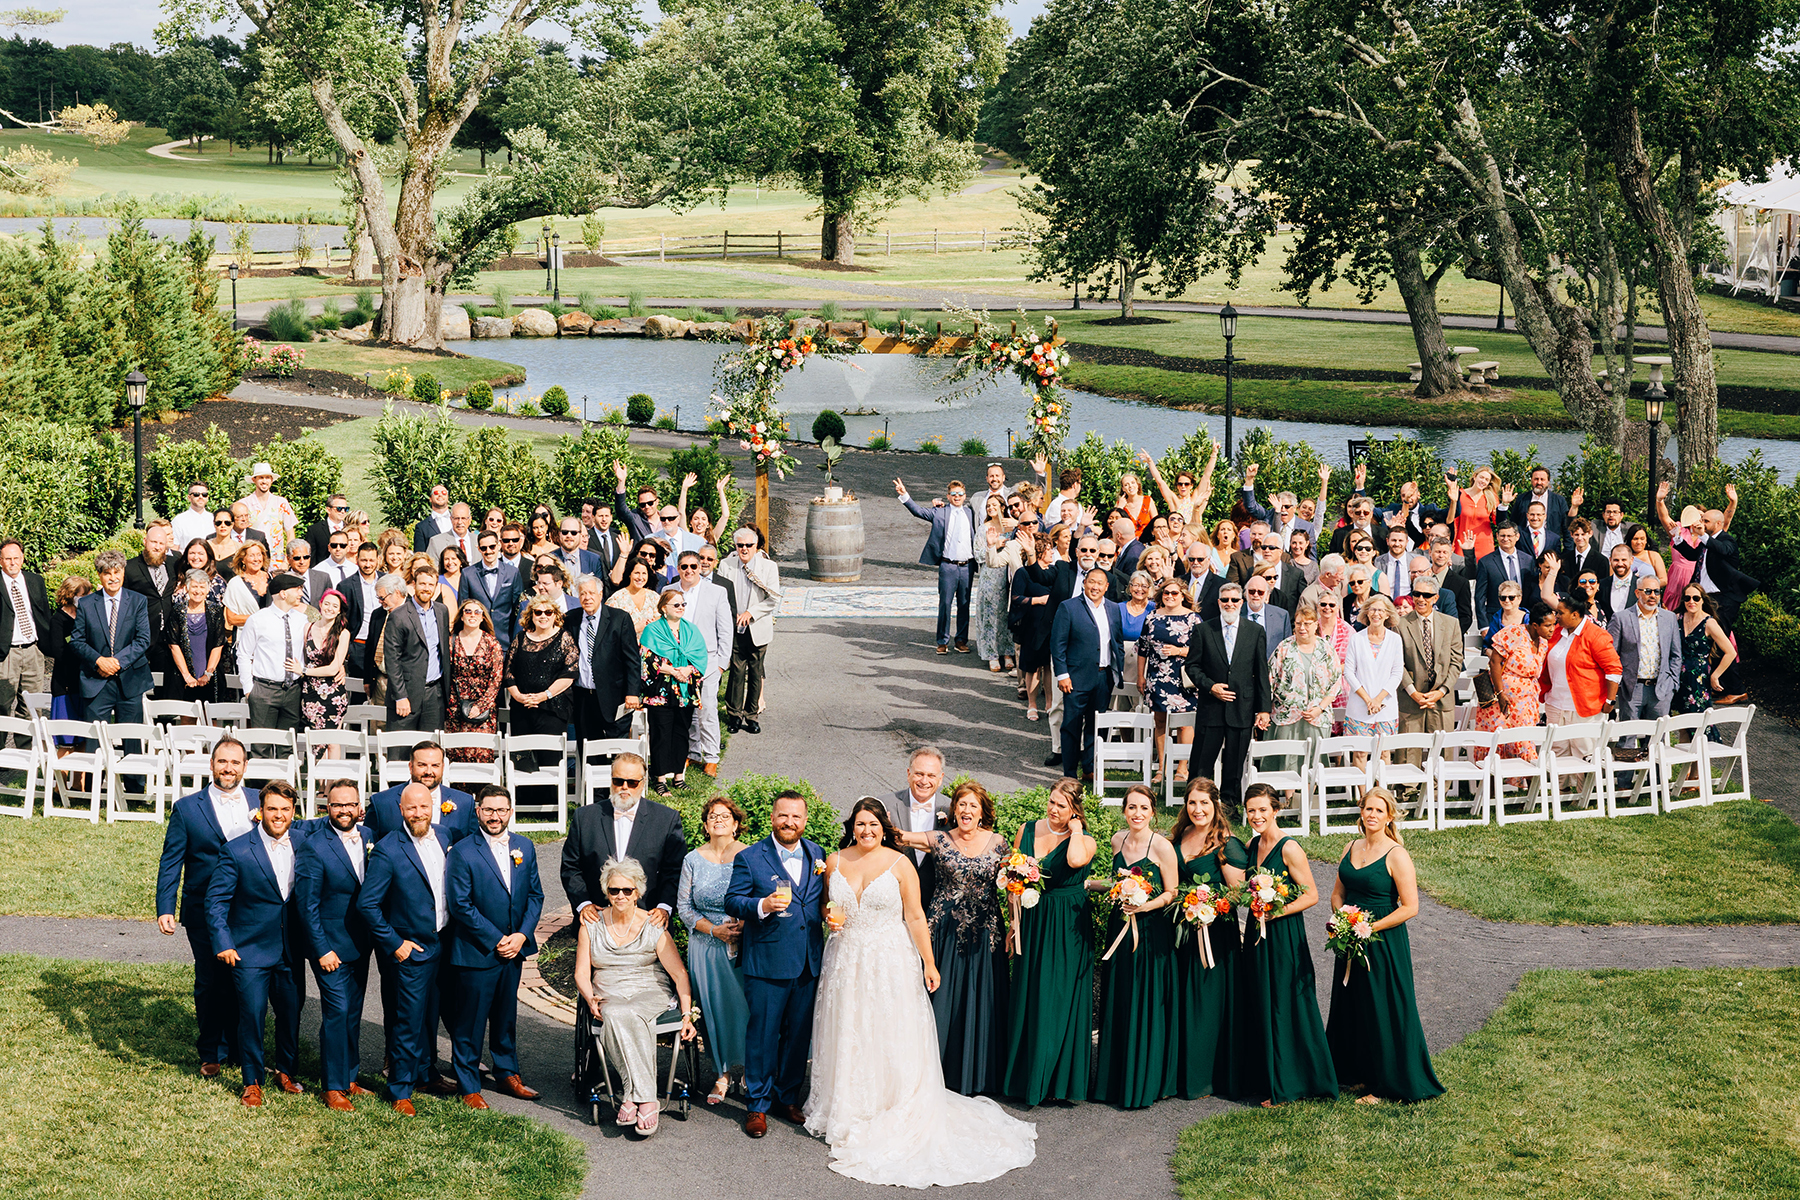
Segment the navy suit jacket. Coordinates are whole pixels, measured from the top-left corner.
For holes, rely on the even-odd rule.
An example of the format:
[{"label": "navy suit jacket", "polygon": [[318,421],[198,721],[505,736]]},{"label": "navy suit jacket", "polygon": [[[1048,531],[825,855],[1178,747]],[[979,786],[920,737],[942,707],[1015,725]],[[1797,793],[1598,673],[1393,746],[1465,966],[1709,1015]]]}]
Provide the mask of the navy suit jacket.
[{"label": "navy suit jacket", "polygon": [[1561,558],[1564,553],[1563,537],[1547,521],[1544,531],[1542,553],[1533,553],[1532,536],[1530,528],[1520,525],[1518,550],[1536,560],[1541,559],[1546,554],[1554,554]]},{"label": "navy suit jacket", "polygon": [[[1498,588],[1507,578],[1502,551],[1496,550],[1478,561],[1476,591],[1484,611],[1491,613],[1499,610]],[[1522,544],[1514,550],[1522,596],[1522,604],[1527,606],[1537,586],[1538,576],[1535,561]]]},{"label": "navy suit jacket", "polygon": [[[310,822],[296,858],[295,891],[299,920],[306,935],[308,957],[317,959],[332,951],[345,963],[362,959],[373,943],[366,923],[354,907],[362,885],[341,838],[325,819]],[[364,872],[377,837],[367,826],[359,825],[357,829],[364,841]]]},{"label": "navy suit jacket", "polygon": [[[377,840],[405,829],[400,812],[400,796],[407,784],[401,784],[374,794],[368,798],[364,821],[375,833]],[[434,824],[447,832],[452,843],[470,835],[476,828],[473,815],[474,800],[471,794],[441,784],[441,802],[447,801],[455,805],[452,813],[440,813]]]},{"label": "navy suit jacket", "polygon": [[494,586],[490,590],[484,577],[486,567],[479,562],[462,570],[459,588],[459,605],[473,598],[488,609],[495,628],[496,636],[504,650],[509,648],[516,631],[519,605],[524,590],[518,570],[502,561],[498,565]]},{"label": "navy suit jacket", "polygon": [[98,674],[94,664],[101,657],[115,657],[122,668],[116,677],[125,696],[138,696],[151,690],[153,683],[146,655],[152,643],[148,601],[139,593],[121,589],[115,642],[109,642],[104,591],[98,591],[79,599],[70,645],[82,664],[80,680],[83,697],[93,697],[108,681]]},{"label": "navy suit jacket", "polygon": [[[178,915],[184,925],[205,922],[204,906],[208,890],[225,838],[212,809],[212,804],[206,789],[178,799],[170,811],[157,878],[157,915]],[[254,794],[245,790],[246,811],[255,811]]]},{"label": "navy suit jacket", "polygon": [[763,898],[773,893],[777,879],[789,881],[771,835],[747,847],[736,856],[725,900],[726,913],[744,922],[740,958],[745,975],[772,980],[792,980],[819,974],[823,948],[823,909],[825,898],[825,876],[818,871],[827,854],[821,846],[803,837],[800,844],[804,862],[800,882],[794,886],[792,901],[786,915],[771,914],[764,918],[758,911]]},{"label": "navy suit jacket", "polygon": [[[545,900],[534,846],[529,837],[510,833],[510,890],[501,876],[485,836],[471,836],[451,847],[447,865],[447,899],[452,939],[448,950],[451,965],[472,968],[497,967],[509,962],[518,963],[538,949],[534,934]],[[526,941],[514,960],[502,960],[495,951],[499,940],[514,933],[525,933]]]},{"label": "navy suit jacket", "polygon": [[1058,607],[1051,632],[1050,649],[1054,672],[1057,679],[1067,674],[1076,692],[1090,692],[1103,685],[1109,689],[1118,685],[1121,678],[1123,653],[1121,619],[1118,605],[1110,601],[1102,601],[1110,626],[1109,668],[1103,678],[1099,665],[1099,631],[1087,608],[1085,595],[1069,598]]},{"label": "navy suit jacket", "polygon": [[[215,954],[234,948],[238,953],[240,967],[265,968],[300,960],[301,954],[294,917],[293,889],[288,900],[283,900],[259,828],[229,841],[219,857],[206,894],[206,909]],[[290,836],[297,862],[300,844]]]},{"label": "navy suit jacket", "polygon": [[[1546,511],[1545,530],[1550,533],[1561,534],[1566,528],[1569,520],[1567,499],[1552,490],[1546,494],[1544,502]],[[1518,494],[1508,510],[1515,524],[1522,529],[1526,526],[1526,516],[1533,497],[1527,490]],[[1525,541],[1522,536],[1520,546],[1524,549]]]},{"label": "navy suit jacket", "polygon": [[[1272,599],[1264,605],[1263,616],[1267,654],[1272,659],[1281,642],[1293,634],[1293,627],[1291,618],[1287,611],[1277,606]],[[1247,605],[1241,609],[1244,621],[1251,622],[1251,614]]]},{"label": "navy suit jacket", "polygon": [[922,565],[937,566],[942,562],[947,530],[954,514],[968,522],[972,560],[981,558],[986,547],[979,529],[980,519],[968,503],[959,508],[946,504],[939,508],[929,508],[919,505],[908,496],[903,502],[910,513],[919,519],[930,522],[932,527],[919,561]]},{"label": "navy suit jacket", "polygon": [[[436,927],[435,901],[424,863],[407,832],[402,831],[381,838],[369,860],[364,882],[355,904],[375,944],[391,957],[404,941],[412,941],[420,947],[413,955],[425,961],[439,955],[440,935]],[[446,888],[450,840],[441,827],[433,826],[433,832],[446,853]]]}]

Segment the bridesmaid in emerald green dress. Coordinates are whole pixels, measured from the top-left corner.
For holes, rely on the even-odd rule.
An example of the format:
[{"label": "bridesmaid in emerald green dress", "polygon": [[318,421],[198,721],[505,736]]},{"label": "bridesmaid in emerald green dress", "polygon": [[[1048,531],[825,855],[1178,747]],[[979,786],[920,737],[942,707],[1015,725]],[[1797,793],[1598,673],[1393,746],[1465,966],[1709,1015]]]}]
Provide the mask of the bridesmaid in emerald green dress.
[{"label": "bridesmaid in emerald green dress", "polygon": [[[1235,913],[1215,921],[1206,932],[1215,965],[1205,967],[1200,954],[1201,931],[1191,929],[1184,944],[1176,950],[1177,978],[1176,1028],[1177,1040],[1177,1092],[1186,1100],[1212,1095],[1233,1096],[1242,1094],[1232,1047],[1245,1040],[1238,1027],[1243,1019],[1237,1001],[1240,933]],[[1180,889],[1204,883],[1217,892],[1241,883],[1249,860],[1245,845],[1232,834],[1213,780],[1198,776],[1188,787],[1185,804],[1170,834],[1179,866]]]},{"label": "bridesmaid in emerald green dress", "polygon": [[1350,903],[1368,912],[1378,939],[1369,944],[1367,966],[1352,965],[1347,985],[1342,958],[1334,971],[1328,1039],[1337,1077],[1344,1088],[1364,1092],[1358,1103],[1375,1103],[1380,1099],[1418,1101],[1441,1095],[1445,1090],[1434,1075],[1417,1007],[1407,922],[1419,912],[1415,865],[1401,843],[1394,800],[1388,790],[1377,787],[1365,793],[1359,818],[1364,835],[1351,843],[1341,862],[1332,897],[1333,910]]},{"label": "bridesmaid in emerald green dress", "polygon": [[1038,905],[1022,912],[1021,954],[1014,956],[1004,1093],[1034,1107],[1046,1100],[1077,1101],[1087,1098],[1092,1040],[1093,933],[1085,884],[1096,849],[1095,840],[1085,833],[1079,781],[1066,778],[1053,787],[1046,804],[1046,819],[1022,824],[1013,845],[1039,860],[1044,886]]},{"label": "bridesmaid in emerald green dress", "polygon": [[1337,1097],[1339,1088],[1317,1000],[1314,966],[1306,938],[1303,912],[1318,903],[1319,896],[1308,861],[1301,847],[1277,828],[1275,816],[1280,799],[1268,784],[1254,784],[1245,791],[1245,819],[1256,836],[1248,847],[1252,872],[1265,865],[1284,870],[1301,892],[1287,902],[1282,916],[1267,921],[1267,938],[1261,937],[1256,919],[1248,919],[1241,965],[1242,998],[1247,1010],[1240,1028],[1248,1043],[1240,1043],[1244,1071],[1243,1096],[1263,1095],[1265,1106],[1311,1097]]},{"label": "bridesmaid in emerald green dress", "polygon": [[[1141,906],[1120,906],[1112,917],[1107,937],[1112,956],[1102,964],[1101,1012],[1094,1099],[1128,1108],[1144,1108],[1176,1091],[1176,968],[1170,907],[1176,900],[1179,869],[1173,844],[1149,827],[1157,802],[1149,786],[1138,783],[1125,792],[1122,808],[1127,827],[1112,838],[1112,871],[1140,870],[1151,886],[1152,896]],[[1126,915],[1135,913],[1136,937],[1126,930]]]}]

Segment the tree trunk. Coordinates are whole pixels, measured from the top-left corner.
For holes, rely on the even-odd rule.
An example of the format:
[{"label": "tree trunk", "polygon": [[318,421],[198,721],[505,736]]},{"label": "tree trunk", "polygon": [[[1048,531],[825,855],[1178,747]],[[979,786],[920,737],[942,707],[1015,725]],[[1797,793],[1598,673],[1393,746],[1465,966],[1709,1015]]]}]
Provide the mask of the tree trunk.
[{"label": "tree trunk", "polygon": [[1426,276],[1418,249],[1396,237],[1390,243],[1389,249],[1394,279],[1406,307],[1421,365],[1421,379],[1414,395],[1424,398],[1435,398],[1463,389],[1461,375],[1454,369],[1436,298],[1437,277]]},{"label": "tree trunk", "polygon": [[855,256],[855,235],[853,214],[846,212],[824,214],[822,221],[821,244],[821,259],[853,265]]},{"label": "tree trunk", "polygon": [[1621,105],[1613,109],[1614,163],[1624,205],[1647,239],[1668,337],[1674,395],[1677,402],[1680,476],[1684,482],[1693,468],[1716,461],[1718,445],[1718,393],[1710,331],[1688,265],[1687,245],[1658,197],[1635,106]]},{"label": "tree trunk", "polygon": [[375,255],[374,244],[365,227],[359,221],[351,247],[350,278],[354,280],[366,280],[372,278],[375,272]]},{"label": "tree trunk", "polygon": [[1119,281],[1119,296],[1120,318],[1125,319],[1135,318],[1135,285],[1142,273],[1132,260],[1122,258],[1118,261]]}]

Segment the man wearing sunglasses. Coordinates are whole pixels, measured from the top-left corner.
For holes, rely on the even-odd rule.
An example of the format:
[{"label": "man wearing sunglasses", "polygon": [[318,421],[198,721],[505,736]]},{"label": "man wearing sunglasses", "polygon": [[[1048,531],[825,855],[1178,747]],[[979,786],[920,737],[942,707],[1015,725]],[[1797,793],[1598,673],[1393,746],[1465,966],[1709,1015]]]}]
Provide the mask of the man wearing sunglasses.
[{"label": "man wearing sunglasses", "polygon": [[1683,651],[1679,616],[1661,606],[1662,587],[1654,576],[1635,577],[1636,605],[1614,613],[1607,626],[1621,665],[1617,715],[1622,720],[1654,720],[1668,715],[1683,664]]},{"label": "man wearing sunglasses", "polygon": [[209,505],[210,490],[205,482],[197,480],[188,485],[189,508],[176,515],[172,521],[174,537],[174,548],[179,555],[192,539],[210,540],[214,534],[213,511]]},{"label": "man wearing sunglasses", "polygon": [[936,631],[937,654],[950,653],[949,624],[952,605],[956,610],[955,650],[960,653],[969,653],[968,634],[970,601],[976,551],[981,543],[977,529],[980,518],[966,502],[966,490],[961,481],[952,481],[946,493],[947,505],[929,509],[913,501],[901,479],[895,478],[896,493],[908,511],[917,518],[930,524],[932,528],[919,558],[920,564],[935,568],[938,574],[939,598]]},{"label": "man wearing sunglasses", "polygon": [[719,566],[717,574],[732,585],[739,601],[732,646],[731,671],[724,719],[728,730],[760,734],[757,718],[761,709],[766,655],[773,633],[776,612],[782,593],[777,565],[763,551],[763,534],[754,526],[744,526],[733,533],[732,554]]},{"label": "man wearing sunglasses", "polygon": [[703,577],[700,554],[690,550],[680,553],[677,569],[677,584],[687,600],[686,620],[696,628],[705,642],[707,653],[707,668],[700,685],[694,718],[691,724],[688,759],[701,763],[707,776],[717,775],[721,744],[718,692],[720,678],[731,657],[734,632],[734,617],[724,588]]},{"label": "man wearing sunglasses", "polygon": [[647,764],[638,754],[626,752],[613,758],[610,768],[611,791],[597,803],[581,805],[573,814],[559,867],[569,905],[583,923],[601,920],[604,897],[601,871],[608,859],[629,857],[637,861],[646,874],[643,903],[650,907],[649,919],[666,928],[675,903],[681,863],[687,852],[680,816],[675,810],[646,797]]},{"label": "man wearing sunglasses", "polygon": [[346,496],[335,494],[327,498],[325,519],[315,522],[307,531],[304,536],[312,550],[313,562],[322,563],[327,556],[332,534],[344,533],[344,524],[349,512]]},{"label": "man wearing sunglasses", "polygon": [[1234,819],[1241,814],[1243,771],[1249,745],[1256,730],[1268,728],[1271,704],[1265,629],[1244,618],[1242,585],[1227,582],[1218,591],[1219,617],[1202,622],[1185,665],[1186,674],[1199,693],[1196,736],[1190,759],[1189,778],[1214,777],[1214,765],[1223,751],[1221,800]]}]

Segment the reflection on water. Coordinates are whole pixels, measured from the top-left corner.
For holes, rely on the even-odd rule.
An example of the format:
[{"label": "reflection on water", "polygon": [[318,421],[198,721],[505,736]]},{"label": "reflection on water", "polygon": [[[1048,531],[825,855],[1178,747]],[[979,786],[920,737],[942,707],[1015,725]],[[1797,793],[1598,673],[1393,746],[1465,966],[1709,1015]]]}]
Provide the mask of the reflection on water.
[{"label": "reflection on water", "polygon": [[[845,418],[849,443],[860,444],[884,429],[897,447],[910,450],[926,437],[938,437],[944,450],[954,453],[965,438],[982,438],[991,453],[1001,454],[1022,428],[1026,399],[1018,382],[1004,378],[948,406],[941,402],[951,361],[916,356],[863,354],[841,359],[819,358],[789,375],[781,396],[797,437],[808,438],[812,416],[821,410],[871,408],[881,415]],[[527,369],[529,383],[506,394],[537,394],[559,382],[592,420],[640,390],[653,396],[662,412],[679,409],[683,428],[698,427],[713,385],[712,366],[728,347],[692,341],[661,342],[631,337],[463,342],[454,348],[518,363]],[[1580,436],[1572,431],[1428,429],[1236,419],[1233,434],[1240,439],[1254,428],[1265,427],[1276,440],[1312,443],[1326,460],[1341,465],[1348,462],[1348,440],[1368,433],[1380,439],[1405,433],[1418,438],[1445,459],[1485,460],[1491,451],[1537,445],[1541,458],[1554,464],[1579,450]],[[1187,412],[1073,391],[1075,438],[1092,429],[1109,441],[1120,438],[1159,454],[1205,424],[1215,439],[1223,437],[1223,416]],[[1721,441],[1721,458],[1736,462],[1755,448],[1787,478],[1800,471],[1800,441],[1731,438]]]}]

